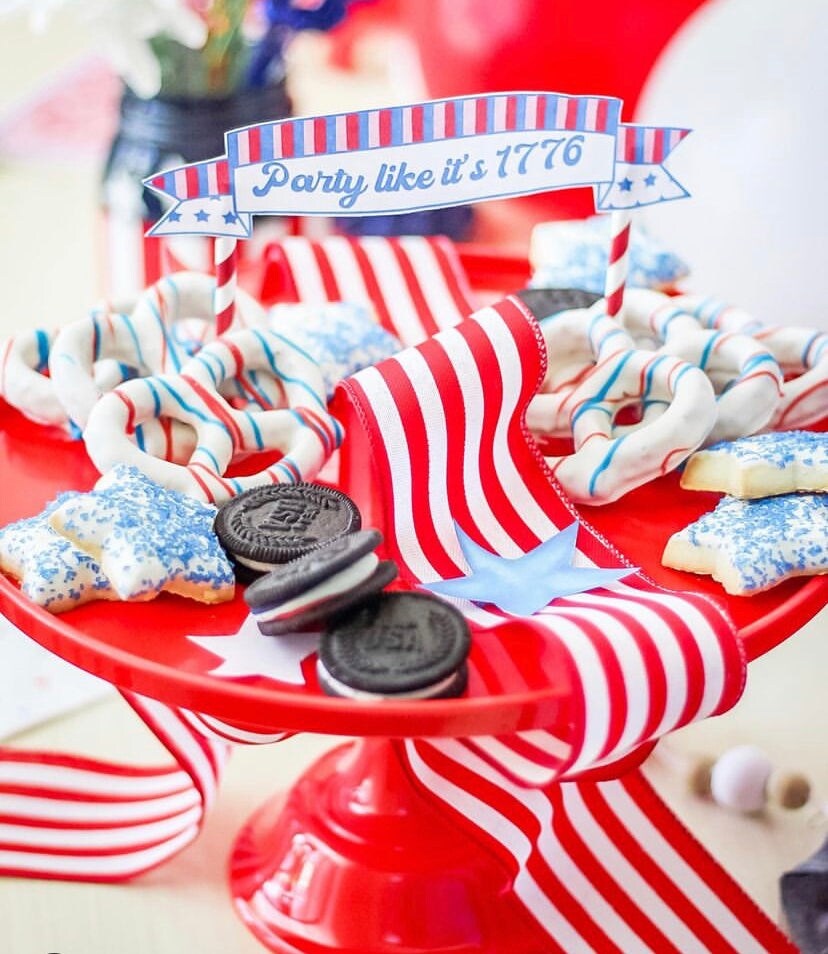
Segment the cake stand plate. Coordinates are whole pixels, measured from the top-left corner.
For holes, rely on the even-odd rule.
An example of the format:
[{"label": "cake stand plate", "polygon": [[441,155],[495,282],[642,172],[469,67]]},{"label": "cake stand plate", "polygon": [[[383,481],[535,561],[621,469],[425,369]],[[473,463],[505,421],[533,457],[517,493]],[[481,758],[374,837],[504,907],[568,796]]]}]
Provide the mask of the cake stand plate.
[{"label": "cake stand plate", "polygon": [[[362,705],[320,693],[312,655],[302,662],[303,685],[293,685],[260,675],[226,678],[214,672],[222,658],[209,650],[210,638],[238,632],[248,612],[241,596],[217,608],[166,595],[150,603],[93,603],[55,617],[31,603],[13,582],[0,576],[0,612],[47,649],[122,688],[260,732],[291,730],[358,736],[361,740],[334,750],[309,769],[290,792],[266,803],[241,830],[230,860],[230,885],[237,912],[266,947],[282,954],[450,954],[543,954],[544,938],[513,898],[508,870],[470,832],[434,809],[419,793],[398,754],[404,738],[493,734],[555,725],[567,712],[568,688],[563,672],[542,642],[491,635],[474,640],[468,696],[459,699]],[[627,495],[622,502],[583,514],[652,578],[674,588],[708,591],[728,607],[752,659],[789,637],[828,602],[828,577],[793,580],[754,598],[729,597],[713,581],[660,567],[658,556],[669,534],[714,505],[715,495],[684,493],[671,475]],[[88,490],[98,477],[81,444],[32,426],[15,411],[0,403],[0,525],[38,512],[59,490]],[[368,493],[349,488],[368,512],[377,506]]]}]

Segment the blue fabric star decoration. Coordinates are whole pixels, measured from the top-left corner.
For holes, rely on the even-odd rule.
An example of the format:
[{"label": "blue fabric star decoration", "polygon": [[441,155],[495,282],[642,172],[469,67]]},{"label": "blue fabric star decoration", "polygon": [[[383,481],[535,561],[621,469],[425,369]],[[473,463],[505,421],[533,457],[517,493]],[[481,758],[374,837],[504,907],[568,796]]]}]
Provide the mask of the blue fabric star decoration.
[{"label": "blue fabric star decoration", "polygon": [[630,192],[632,188],[633,182],[627,176],[625,178],[619,181],[619,187],[620,191]]},{"label": "blue fabric star decoration", "polygon": [[571,525],[518,558],[503,558],[479,546],[455,523],[455,529],[461,550],[470,568],[469,574],[462,577],[420,585],[439,595],[492,604],[504,611],[517,616],[530,616],[560,597],[573,595],[611,584],[622,578],[637,572],[638,568],[628,567],[610,569],[573,567],[579,522],[575,520]]},{"label": "blue fabric star decoration", "polygon": [[655,186],[656,182],[656,176],[654,173],[650,173],[644,178],[644,182],[647,187]]},{"label": "blue fabric star decoration", "polygon": [[169,212],[167,219],[170,222],[181,222],[181,213],[177,211],[173,210]]},{"label": "blue fabric star decoration", "polygon": [[223,219],[226,224],[235,224],[238,219],[235,213],[229,211],[229,212],[223,214]]},{"label": "blue fabric star decoration", "polygon": [[209,213],[202,209],[195,213],[195,217],[197,221],[202,222],[207,222],[209,219]]}]

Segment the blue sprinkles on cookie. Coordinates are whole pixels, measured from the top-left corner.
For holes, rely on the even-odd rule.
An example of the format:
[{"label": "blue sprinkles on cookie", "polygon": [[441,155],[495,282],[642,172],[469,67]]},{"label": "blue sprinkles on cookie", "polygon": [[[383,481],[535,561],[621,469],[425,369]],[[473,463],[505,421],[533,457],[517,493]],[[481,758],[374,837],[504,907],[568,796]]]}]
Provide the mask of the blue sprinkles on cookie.
[{"label": "blue sprinkles on cookie", "polygon": [[768,588],[789,577],[828,572],[828,494],[789,494],[747,501],[725,496],[714,511],[703,516],[678,534],[696,546],[713,549],[722,553],[738,574],[745,593],[757,592]]},{"label": "blue sprinkles on cookie", "polygon": [[[610,242],[610,225],[608,216],[595,216],[585,220],[547,223],[535,227],[539,230],[537,242],[542,261],[535,261],[536,269],[530,283],[532,287],[577,287],[603,295]],[[630,240],[627,283],[629,287],[660,288],[671,285],[688,274],[688,266],[665,245],[641,228],[635,228]]]},{"label": "blue sprinkles on cookie", "polygon": [[723,441],[706,448],[707,453],[719,452],[727,455],[744,464],[762,463],[782,469],[795,463],[801,466],[814,467],[828,467],[828,434],[800,431],[772,432],[740,438],[734,441]]},{"label": "blue sprinkles on cookie", "polygon": [[15,522],[0,530],[0,569],[20,579],[22,591],[34,602],[53,612],[61,612],[90,600],[115,597],[108,579],[95,559],[55,532],[48,524],[49,517],[56,509],[80,495],[76,493],[63,493],[38,515]]},{"label": "blue sprinkles on cookie", "polygon": [[120,464],[107,474],[91,493],[74,496],[52,512],[49,522],[57,531],[67,536],[83,549],[100,553],[101,565],[121,599],[147,599],[164,590],[180,593],[209,602],[230,598],[234,588],[234,571],[212,528],[216,509],[176,491],[163,488],[135,468]]},{"label": "blue sprinkles on cookie", "polygon": [[304,306],[299,313],[294,305],[276,306],[271,314],[271,329],[288,337],[292,343],[304,349],[319,365],[322,372],[328,398],[332,397],[337,384],[345,378],[392,356],[402,349],[400,341],[377,322],[367,307],[347,302],[333,302],[318,307]]}]

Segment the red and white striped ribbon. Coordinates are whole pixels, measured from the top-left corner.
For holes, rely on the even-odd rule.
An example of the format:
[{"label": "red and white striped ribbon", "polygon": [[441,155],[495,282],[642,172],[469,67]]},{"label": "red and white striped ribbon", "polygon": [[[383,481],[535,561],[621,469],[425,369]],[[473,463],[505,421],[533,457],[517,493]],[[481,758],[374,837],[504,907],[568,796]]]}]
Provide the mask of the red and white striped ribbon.
[{"label": "red and white striped ribbon", "polygon": [[300,301],[310,304],[323,304],[334,301],[346,301],[372,307],[381,325],[407,346],[418,344],[439,331],[457,324],[473,312],[472,293],[453,243],[446,238],[411,236],[399,238],[329,236],[316,242],[302,237],[289,237],[271,248],[271,258],[280,259],[289,291]]},{"label": "red and white striped ribbon", "polygon": [[612,318],[621,318],[623,309],[624,293],[628,270],[628,254],[631,226],[631,213],[627,210],[614,210],[611,216],[611,238],[607,271],[605,282],[605,294],[607,315]]},{"label": "red and white striped ribbon", "polygon": [[[495,608],[461,604],[487,654],[504,626],[507,640],[534,639],[554,681],[557,666],[566,666],[572,691],[569,723],[554,733],[538,729],[496,737],[411,741],[404,747],[413,778],[503,859],[513,873],[513,890],[549,936],[549,951],[696,954],[792,952],[791,945],[662,804],[636,768],[656,738],[684,724],[729,709],[742,692],[746,664],[731,623],[715,603],[696,594],[665,591],[639,574],[612,585],[560,600],[520,624]],[[545,375],[545,349],[536,324],[519,300],[510,298],[431,339],[349,379],[340,386],[369,437],[386,539],[407,583],[459,576],[464,571],[453,521],[480,544],[507,558],[522,553],[570,524],[576,512],[559,493],[523,424],[524,408]],[[583,522],[575,560],[582,565],[616,566],[624,558]],[[469,681],[529,688],[523,673],[503,672],[509,661],[489,673],[487,656],[471,654]]]}]

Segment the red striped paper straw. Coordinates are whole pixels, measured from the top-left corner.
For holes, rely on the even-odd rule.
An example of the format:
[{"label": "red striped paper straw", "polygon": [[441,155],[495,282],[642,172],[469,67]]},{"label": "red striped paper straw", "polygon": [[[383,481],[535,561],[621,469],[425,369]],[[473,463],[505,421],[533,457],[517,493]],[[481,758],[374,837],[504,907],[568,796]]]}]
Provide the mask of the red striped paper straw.
[{"label": "red striped paper straw", "polygon": [[627,210],[614,210],[611,217],[611,240],[605,284],[606,314],[612,318],[622,318],[624,292],[628,269],[628,252],[631,224],[631,213]]},{"label": "red striped paper straw", "polygon": [[214,303],[216,322],[216,334],[220,335],[227,331],[234,319],[237,275],[237,239],[230,237],[223,236],[215,238],[214,249],[214,258],[216,278],[216,285]]}]

